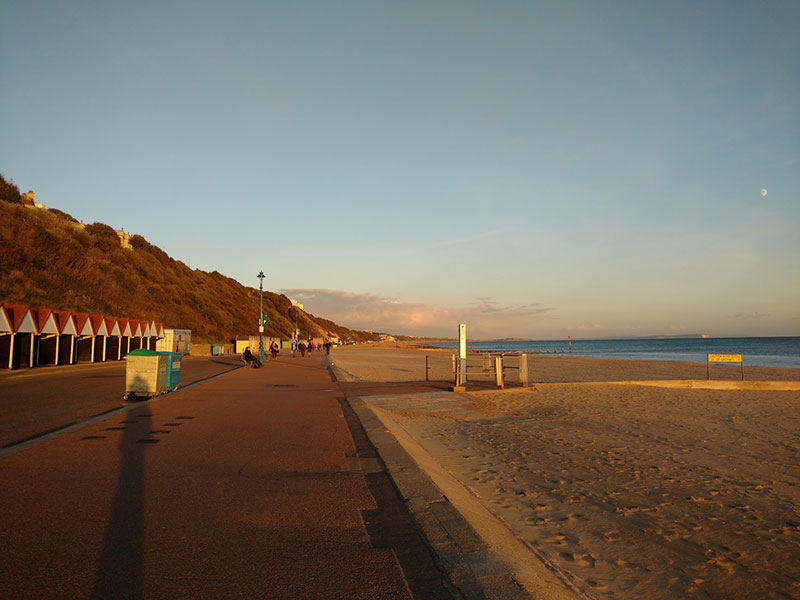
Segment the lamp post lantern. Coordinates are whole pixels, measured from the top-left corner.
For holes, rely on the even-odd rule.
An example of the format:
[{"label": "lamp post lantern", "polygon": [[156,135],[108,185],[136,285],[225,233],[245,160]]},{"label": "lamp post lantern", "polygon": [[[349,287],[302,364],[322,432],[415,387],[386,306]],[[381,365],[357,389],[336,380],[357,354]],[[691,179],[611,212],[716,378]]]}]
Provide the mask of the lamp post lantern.
[{"label": "lamp post lantern", "polygon": [[259,280],[260,302],[259,331],[259,361],[263,364],[264,360],[264,356],[263,333],[264,329],[263,310],[263,280],[265,276],[262,269],[257,276]]}]

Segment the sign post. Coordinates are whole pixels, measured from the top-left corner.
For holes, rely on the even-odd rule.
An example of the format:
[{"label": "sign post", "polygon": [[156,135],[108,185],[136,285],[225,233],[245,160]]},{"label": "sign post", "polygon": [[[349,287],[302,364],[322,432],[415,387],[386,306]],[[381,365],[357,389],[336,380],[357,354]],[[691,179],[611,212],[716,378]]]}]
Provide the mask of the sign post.
[{"label": "sign post", "polygon": [[707,356],[707,380],[710,380],[710,363],[740,363],[741,369],[741,379],[744,380],[743,361],[743,354],[709,354]]},{"label": "sign post", "polygon": [[466,324],[459,324],[459,377],[458,386],[465,386],[467,378],[466,373],[467,367],[467,363],[466,359],[467,353]]}]

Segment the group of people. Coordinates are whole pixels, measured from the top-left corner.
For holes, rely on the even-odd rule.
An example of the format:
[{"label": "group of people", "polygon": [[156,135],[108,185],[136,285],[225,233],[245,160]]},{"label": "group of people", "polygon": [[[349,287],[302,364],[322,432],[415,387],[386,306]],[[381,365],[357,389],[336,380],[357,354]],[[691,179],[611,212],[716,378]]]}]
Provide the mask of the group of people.
[{"label": "group of people", "polygon": [[[324,348],[329,356],[332,344],[329,340],[319,346],[314,343],[310,338],[307,343],[300,341],[294,349],[299,350],[303,358],[308,353],[309,357],[314,349]],[[262,364],[255,355],[252,354],[249,346],[245,348],[242,358],[246,366],[256,368],[260,367]],[[274,339],[269,346],[269,350],[273,359],[276,359],[280,351],[280,347]]]}]

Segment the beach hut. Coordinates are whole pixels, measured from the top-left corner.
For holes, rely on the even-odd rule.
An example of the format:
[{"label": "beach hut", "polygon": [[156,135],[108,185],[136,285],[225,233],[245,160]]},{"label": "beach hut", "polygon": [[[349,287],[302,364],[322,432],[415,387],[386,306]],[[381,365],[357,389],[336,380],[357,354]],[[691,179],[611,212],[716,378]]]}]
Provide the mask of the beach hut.
[{"label": "beach hut", "polygon": [[77,333],[75,343],[76,341],[75,355],[74,362],[92,362],[94,353],[94,336],[89,315],[85,313],[74,313],[75,324]]},{"label": "beach hut", "polygon": [[[191,330],[183,329],[165,329],[161,324],[161,338],[157,341],[155,349],[161,351],[179,352],[184,354],[188,354],[190,350],[191,336]],[[237,341],[237,348],[239,347]],[[237,349],[237,353],[240,353]]]},{"label": "beach hut", "polygon": [[7,362],[3,360],[3,366],[12,369],[24,367],[33,367],[35,363],[35,338],[38,333],[35,321],[28,306],[16,305],[3,305],[2,329],[4,334],[2,338],[8,337],[8,342],[3,344],[2,357],[7,356]]},{"label": "beach hut", "polygon": [[34,355],[34,365],[56,365],[58,358],[59,332],[54,313],[51,309],[43,308],[31,308],[31,314],[36,326],[38,333],[36,340]]},{"label": "beach hut", "polygon": [[163,337],[163,333],[159,336],[159,324],[154,321],[149,321],[149,330],[148,349],[155,349],[157,341],[161,337]]},{"label": "beach hut", "polygon": [[4,306],[0,303],[0,368],[10,368],[11,349],[13,345],[13,319],[6,311]]},{"label": "beach hut", "polygon": [[67,311],[54,310],[52,313],[58,333],[56,340],[56,360],[55,364],[72,364],[75,359],[75,344],[77,333],[74,317],[71,312]]},{"label": "beach hut", "polygon": [[108,332],[106,351],[106,360],[120,360],[120,332],[118,324],[119,319],[115,317],[104,317],[105,326]]},{"label": "beach hut", "polygon": [[150,323],[147,321],[141,321],[141,348],[150,349],[149,342],[150,344]]},{"label": "beach hut", "polygon": [[92,351],[92,362],[104,362],[106,359],[106,352],[108,333],[104,317],[100,315],[90,315],[89,319],[91,326],[93,338]]},{"label": "beach hut", "polygon": [[247,347],[251,347],[251,351],[252,349],[251,338],[249,337],[240,336],[235,338],[235,354],[242,354]]},{"label": "beach hut", "polygon": [[117,321],[117,326],[120,331],[120,340],[119,344],[120,348],[119,357],[121,359],[125,357],[130,350],[130,342],[131,334],[130,319],[120,318]]},{"label": "beach hut", "polygon": [[141,321],[135,320],[130,320],[130,332],[131,330],[130,338],[129,351],[142,348],[142,337],[143,325]]}]

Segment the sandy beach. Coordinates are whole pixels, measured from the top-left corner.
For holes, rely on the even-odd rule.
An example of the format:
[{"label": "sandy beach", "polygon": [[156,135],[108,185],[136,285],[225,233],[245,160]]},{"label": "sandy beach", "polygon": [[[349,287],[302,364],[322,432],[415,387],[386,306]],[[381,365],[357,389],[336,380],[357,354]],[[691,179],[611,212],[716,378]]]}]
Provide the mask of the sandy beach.
[{"label": "sandy beach", "polygon": [[[484,505],[581,590],[592,598],[800,598],[800,391],[674,389],[640,385],[586,384],[582,382],[706,379],[705,364],[650,361],[629,361],[560,356],[535,356],[530,364],[535,388],[455,394],[440,392],[373,397],[368,400],[375,408],[386,413]],[[425,379],[425,355],[431,356],[430,379],[451,379],[451,353],[407,348],[354,347],[335,350],[331,358],[338,367],[365,381],[411,381]],[[749,367],[745,371],[747,379],[762,381],[800,381],[799,370]],[[713,371],[715,379],[738,379],[736,369]]]}]

